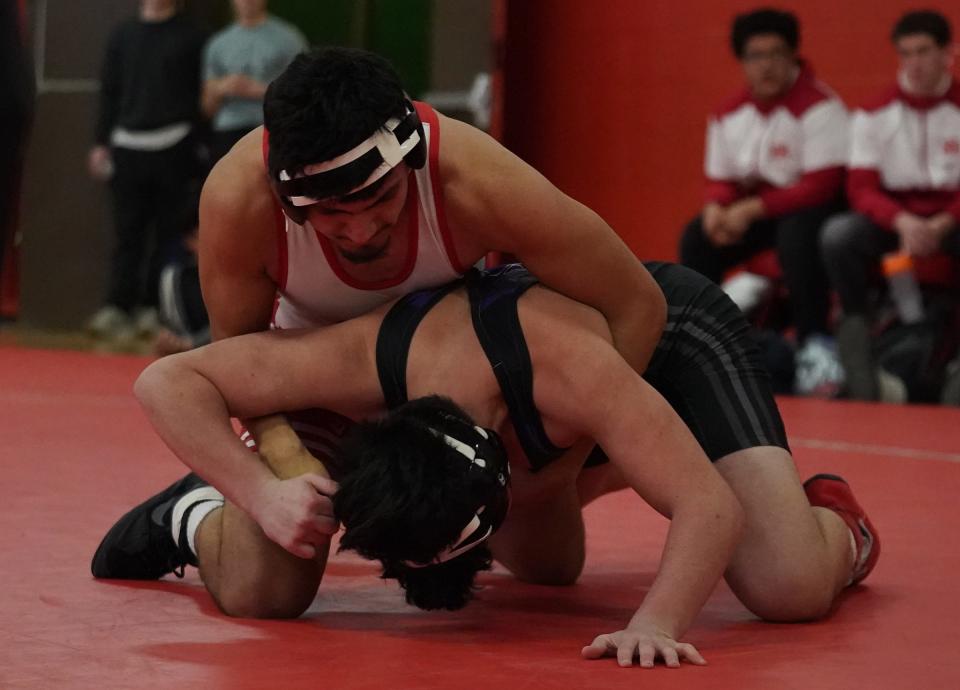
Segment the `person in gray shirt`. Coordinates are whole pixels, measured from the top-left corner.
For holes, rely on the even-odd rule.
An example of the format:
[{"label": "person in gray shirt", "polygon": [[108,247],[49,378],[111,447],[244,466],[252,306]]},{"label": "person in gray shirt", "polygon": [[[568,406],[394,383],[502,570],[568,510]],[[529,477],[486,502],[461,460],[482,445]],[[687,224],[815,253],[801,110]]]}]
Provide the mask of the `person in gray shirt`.
[{"label": "person in gray shirt", "polygon": [[235,22],[210,38],[205,48],[203,62],[203,87],[201,105],[206,116],[211,119],[211,163],[215,163],[245,134],[263,123],[262,101],[268,84],[282,72],[297,54],[308,47],[306,39],[296,27],[269,14],[267,10],[267,0],[232,0]]}]

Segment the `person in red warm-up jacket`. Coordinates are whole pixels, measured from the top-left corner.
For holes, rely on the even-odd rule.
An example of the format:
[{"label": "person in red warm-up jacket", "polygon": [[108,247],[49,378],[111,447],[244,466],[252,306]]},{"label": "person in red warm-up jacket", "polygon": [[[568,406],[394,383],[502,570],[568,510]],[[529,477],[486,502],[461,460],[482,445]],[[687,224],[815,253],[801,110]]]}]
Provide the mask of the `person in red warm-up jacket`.
[{"label": "person in red warm-up jacket", "polygon": [[831,395],[838,389],[840,371],[828,333],[828,283],[818,251],[818,235],[825,218],[839,211],[847,146],[847,112],[842,102],[828,87],[815,78],[811,66],[798,55],[799,25],[793,14],[774,10],[759,10],[735,17],[730,42],[744,73],[747,86],[721,106],[709,118],[705,161],[706,201],[701,214],[687,225],[680,243],[681,261],[719,284],[728,270],[767,248],[776,247],[790,297],[800,349],[797,360],[797,393]]},{"label": "person in red warm-up jacket", "polygon": [[825,226],[822,239],[824,260],[832,283],[839,296],[844,315],[838,330],[841,360],[847,373],[849,396],[860,399],[878,399],[876,369],[871,360],[869,294],[874,277],[878,275],[883,254],[899,251],[920,258],[944,252],[960,257],[960,86],[952,76],[953,50],[950,25],[941,14],[930,11],[907,12],[894,26],[891,37],[901,63],[895,85],[856,112],[852,118],[848,184],[848,196],[853,212],[831,218]]}]

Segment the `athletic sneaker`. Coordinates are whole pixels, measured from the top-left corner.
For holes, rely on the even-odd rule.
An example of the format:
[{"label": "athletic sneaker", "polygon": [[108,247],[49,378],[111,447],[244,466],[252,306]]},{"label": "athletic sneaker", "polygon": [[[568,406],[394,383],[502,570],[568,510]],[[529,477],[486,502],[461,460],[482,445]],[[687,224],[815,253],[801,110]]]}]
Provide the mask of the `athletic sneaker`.
[{"label": "athletic sneaker", "polygon": [[840,360],[845,374],[845,386],[847,397],[856,400],[876,401],[880,395],[877,370],[872,351],[873,345],[870,323],[865,316],[855,314],[846,317],[841,321],[837,329],[837,343]]},{"label": "athletic sneaker", "polygon": [[848,585],[857,584],[869,575],[876,564],[880,554],[880,542],[877,531],[855,498],[847,482],[839,476],[828,474],[817,474],[804,482],[803,487],[811,506],[823,507],[834,511],[844,520],[854,537],[856,548],[856,556],[852,575]]},{"label": "athletic sneaker", "polygon": [[773,289],[773,281],[769,278],[746,271],[742,271],[723,281],[721,288],[734,302],[744,315],[749,316],[754,310],[765,302]]},{"label": "athletic sneaker", "polygon": [[171,572],[182,578],[185,565],[198,565],[197,559],[189,550],[185,536],[181,535],[179,548],[172,536],[172,518],[173,508],[178,499],[190,491],[208,484],[195,474],[190,473],[163,491],[134,508],[122,517],[108,532],[95,552],[91,565],[92,575],[97,578],[150,580],[157,579]]},{"label": "athletic sneaker", "polygon": [[119,334],[125,334],[133,329],[133,323],[129,314],[115,305],[108,304],[100,308],[87,322],[85,328],[88,334],[97,338],[112,339]]},{"label": "athletic sneaker", "polygon": [[876,368],[876,381],[879,401],[887,403],[900,404],[904,404],[908,402],[909,398],[909,392],[903,379],[881,367]]},{"label": "athletic sneaker", "polygon": [[827,335],[813,334],[806,338],[802,346],[796,353],[795,391],[798,395],[831,398],[837,397],[844,384],[844,371],[841,365],[834,340]]},{"label": "athletic sneaker", "polygon": [[160,330],[160,323],[158,309],[151,307],[141,307],[136,310],[133,320],[137,335],[141,337],[146,337],[155,335]]},{"label": "athletic sneaker", "polygon": [[960,407],[960,357],[957,357],[947,366],[944,384],[941,393],[941,404],[949,406]]}]

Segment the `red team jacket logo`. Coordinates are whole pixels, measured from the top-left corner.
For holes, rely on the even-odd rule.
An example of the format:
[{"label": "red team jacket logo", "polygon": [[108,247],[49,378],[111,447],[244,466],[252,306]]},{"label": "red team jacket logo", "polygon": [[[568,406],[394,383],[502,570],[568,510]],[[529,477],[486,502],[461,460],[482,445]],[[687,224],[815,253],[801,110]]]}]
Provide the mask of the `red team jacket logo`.
[{"label": "red team jacket logo", "polygon": [[774,159],[783,159],[789,157],[790,149],[786,144],[780,143],[771,145],[770,150],[770,157]]},{"label": "red team jacket logo", "polygon": [[960,154],[960,141],[956,138],[952,138],[945,141],[943,147],[944,153],[951,155],[955,155]]}]

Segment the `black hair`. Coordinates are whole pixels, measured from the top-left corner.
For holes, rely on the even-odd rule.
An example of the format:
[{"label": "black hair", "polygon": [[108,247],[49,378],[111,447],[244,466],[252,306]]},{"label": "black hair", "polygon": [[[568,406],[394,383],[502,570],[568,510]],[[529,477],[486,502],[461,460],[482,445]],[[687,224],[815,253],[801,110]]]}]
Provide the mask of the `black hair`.
[{"label": "black hair", "polygon": [[386,174],[370,184],[356,191],[335,198],[337,203],[342,204],[350,204],[369,200],[376,196],[390,178],[390,174]]},{"label": "black hair", "polygon": [[799,25],[796,17],[793,13],[769,8],[764,8],[737,15],[734,19],[730,37],[732,50],[739,60],[743,57],[746,44],[753,36],[764,34],[776,34],[782,38],[792,51],[796,51],[799,45],[800,36]]},{"label": "black hair", "polygon": [[335,47],[326,47],[299,54],[279,77],[269,85],[264,100],[264,123],[270,137],[268,171],[275,180],[280,169],[285,169],[292,174],[300,172],[308,164],[328,160],[349,150],[369,137],[391,117],[403,117],[406,112],[406,96],[397,73],[386,59],[366,51]]},{"label": "black hair", "polygon": [[[339,550],[352,550],[365,557],[382,562],[382,579],[395,578],[405,591],[406,602],[424,609],[458,610],[473,598],[476,572],[490,569],[492,558],[488,547],[483,543],[443,563],[431,563],[439,552],[455,543],[481,502],[489,501],[497,492],[505,491],[488,472],[472,471],[468,460],[436,433],[458,424],[474,425],[468,414],[447,398],[432,396],[408,402],[379,420],[358,423],[345,440],[338,454],[338,465],[344,469],[338,490],[333,499],[335,514],[345,528]],[[429,565],[414,568],[406,562]]]},{"label": "black hair", "polygon": [[919,34],[926,34],[933,38],[938,46],[943,47],[949,44],[952,38],[950,25],[946,18],[940,13],[932,10],[919,10],[906,13],[895,24],[891,33],[891,39],[894,43],[904,36]]}]

